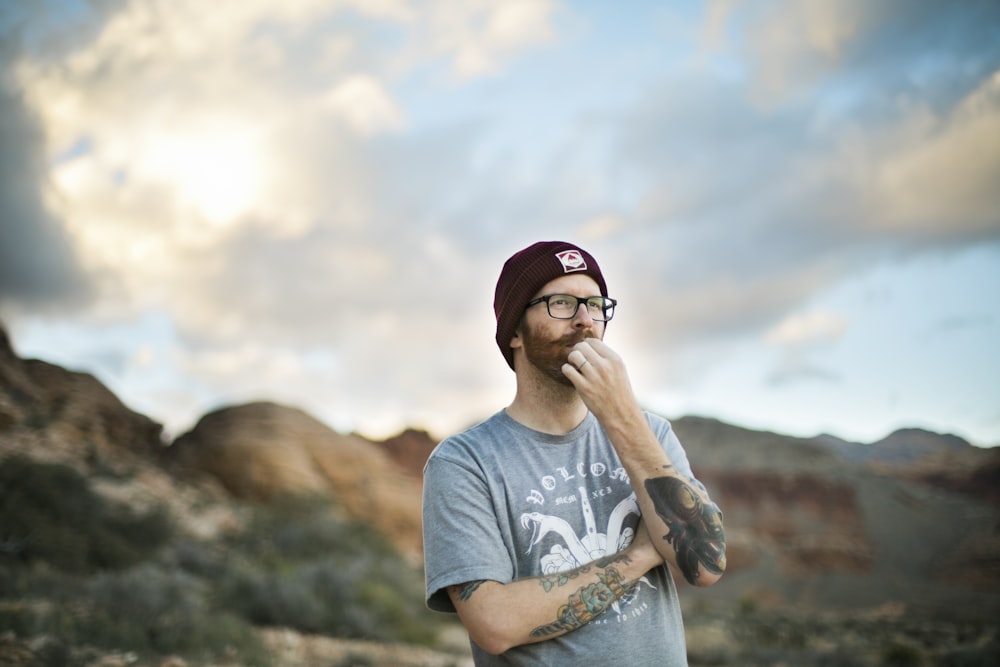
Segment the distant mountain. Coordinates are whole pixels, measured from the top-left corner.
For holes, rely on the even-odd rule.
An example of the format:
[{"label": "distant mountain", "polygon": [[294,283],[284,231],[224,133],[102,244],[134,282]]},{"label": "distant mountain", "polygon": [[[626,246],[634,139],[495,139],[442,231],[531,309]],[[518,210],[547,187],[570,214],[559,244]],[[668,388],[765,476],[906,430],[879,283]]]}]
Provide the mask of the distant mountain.
[{"label": "distant mountain", "polygon": [[881,440],[871,444],[864,444],[846,441],[831,435],[824,434],[812,439],[817,443],[854,462],[876,462],[897,465],[905,465],[914,463],[923,458],[943,452],[955,452],[967,449],[973,445],[958,436],[947,434],[940,434],[916,428],[906,428],[897,430]]},{"label": "distant mountain", "polygon": [[947,609],[957,616],[968,610],[973,618],[1000,611],[1000,449],[979,449],[956,437],[912,429],[901,430],[873,445],[838,442],[828,436],[804,439],[745,429],[702,417],[683,417],[672,422],[687,451],[693,468],[724,511],[730,562],[726,585],[688,592],[688,600],[717,600],[734,597],[759,605],[790,606],[830,610],[896,604],[914,613],[932,614]]}]

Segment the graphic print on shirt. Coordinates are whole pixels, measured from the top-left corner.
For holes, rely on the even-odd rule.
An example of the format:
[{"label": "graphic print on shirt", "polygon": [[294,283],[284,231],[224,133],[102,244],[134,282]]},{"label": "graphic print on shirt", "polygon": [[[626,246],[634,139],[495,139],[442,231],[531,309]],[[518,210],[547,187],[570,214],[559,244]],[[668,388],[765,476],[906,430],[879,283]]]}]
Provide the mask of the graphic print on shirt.
[{"label": "graphic print on shirt", "polygon": [[[584,533],[578,536],[570,522],[561,517],[535,511],[523,513],[520,518],[522,527],[531,531],[527,553],[530,553],[547,535],[554,534],[558,542],[552,546],[547,554],[541,555],[539,561],[541,573],[547,575],[568,571],[605,556],[619,552],[630,544],[634,536],[634,529],[625,523],[629,517],[640,513],[634,492],[617,504],[609,516],[603,533],[598,531],[597,521],[588,495],[593,494],[598,497],[610,492],[610,487],[589,490],[583,486],[578,486],[575,495],[557,497],[556,505],[578,504],[583,519]],[[653,586],[644,576],[633,590],[612,604],[611,608],[621,623],[625,609],[635,601],[642,585]],[[546,495],[536,490],[526,499],[531,503],[544,504]],[[554,490],[554,477],[543,478],[543,487],[550,491]],[[632,617],[641,615],[642,609],[632,610]],[[562,468],[563,479],[572,479]],[[595,620],[606,624],[610,619],[604,618]]]}]

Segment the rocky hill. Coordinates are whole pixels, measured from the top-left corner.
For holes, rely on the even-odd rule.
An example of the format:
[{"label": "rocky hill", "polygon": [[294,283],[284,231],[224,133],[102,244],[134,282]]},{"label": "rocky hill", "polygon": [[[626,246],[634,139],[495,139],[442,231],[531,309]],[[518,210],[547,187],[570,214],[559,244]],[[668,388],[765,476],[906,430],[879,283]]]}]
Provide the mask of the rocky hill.
[{"label": "rocky hill", "polygon": [[21,360],[15,353],[4,328],[0,325],[0,432],[18,434],[5,439],[5,454],[15,451],[30,452],[34,456],[64,460],[79,465],[115,465],[123,454],[130,460],[136,455],[150,455],[160,448],[162,427],[147,417],[131,411],[111,392],[91,375],[67,370],[40,360]]},{"label": "rocky hill", "polygon": [[693,467],[724,509],[731,560],[725,586],[690,592],[688,600],[738,599],[759,606],[779,606],[818,610],[873,609],[888,603],[929,617],[934,615],[991,617],[1000,614],[1000,509],[994,490],[1000,485],[1000,449],[977,449],[949,435],[936,436],[922,431],[905,431],[874,445],[851,445],[855,447],[905,449],[906,434],[916,434],[920,457],[899,457],[896,452],[879,462],[870,453],[864,466],[838,448],[830,449],[826,438],[802,439],[740,428],[709,419],[690,417],[675,420],[674,427],[687,448]]},{"label": "rocky hill", "polygon": [[310,493],[331,496],[351,517],[371,524],[388,537],[411,559],[418,562],[422,555],[419,477],[410,474],[386,452],[361,436],[339,434],[301,410],[272,403],[261,402],[227,408],[205,415],[190,432],[183,435],[163,451],[163,459],[169,467],[188,476],[208,474],[237,498],[264,500],[287,494]]}]

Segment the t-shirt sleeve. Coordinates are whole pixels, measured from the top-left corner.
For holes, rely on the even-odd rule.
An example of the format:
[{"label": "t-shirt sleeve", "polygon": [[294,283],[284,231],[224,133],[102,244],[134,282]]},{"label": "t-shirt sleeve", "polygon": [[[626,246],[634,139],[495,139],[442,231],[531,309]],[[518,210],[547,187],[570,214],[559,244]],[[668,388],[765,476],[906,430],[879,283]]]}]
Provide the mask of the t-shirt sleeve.
[{"label": "t-shirt sleeve", "polygon": [[647,417],[654,432],[657,436],[671,462],[679,474],[689,479],[691,483],[703,492],[707,491],[703,484],[695,477],[690,465],[686,452],[669,421],[663,418],[647,413]]},{"label": "t-shirt sleeve", "polygon": [[495,508],[488,484],[476,468],[442,457],[431,457],[424,470],[423,510],[423,532],[426,599],[429,608],[436,611],[455,612],[454,606],[447,594],[446,587],[471,581],[492,580],[508,583],[512,580],[514,570],[509,552],[503,541],[495,515]]}]

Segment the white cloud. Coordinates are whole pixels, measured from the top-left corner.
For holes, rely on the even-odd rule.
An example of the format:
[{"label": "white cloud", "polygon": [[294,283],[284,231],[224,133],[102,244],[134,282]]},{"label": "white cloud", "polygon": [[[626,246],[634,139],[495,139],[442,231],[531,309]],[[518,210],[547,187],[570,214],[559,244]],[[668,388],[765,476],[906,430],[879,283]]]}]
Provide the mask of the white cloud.
[{"label": "white cloud", "polygon": [[797,313],[790,315],[773,327],[766,333],[765,338],[769,343],[790,346],[797,346],[811,343],[832,341],[841,338],[847,330],[848,323],[845,317],[839,314],[821,310],[811,310],[806,312]]},{"label": "white cloud", "polygon": [[554,40],[555,34],[550,22],[557,5],[547,0],[507,0],[500,2],[489,0],[463,0],[459,2],[437,0],[431,3],[429,15],[429,39],[432,52],[452,58],[454,72],[460,77],[469,78],[495,72],[508,60],[524,49],[548,43]]},{"label": "white cloud", "polygon": [[380,82],[370,75],[356,74],[348,77],[337,85],[324,96],[324,106],[345,118],[348,123],[363,135],[370,135],[378,132],[400,129],[404,121],[402,110],[386,91]]}]

